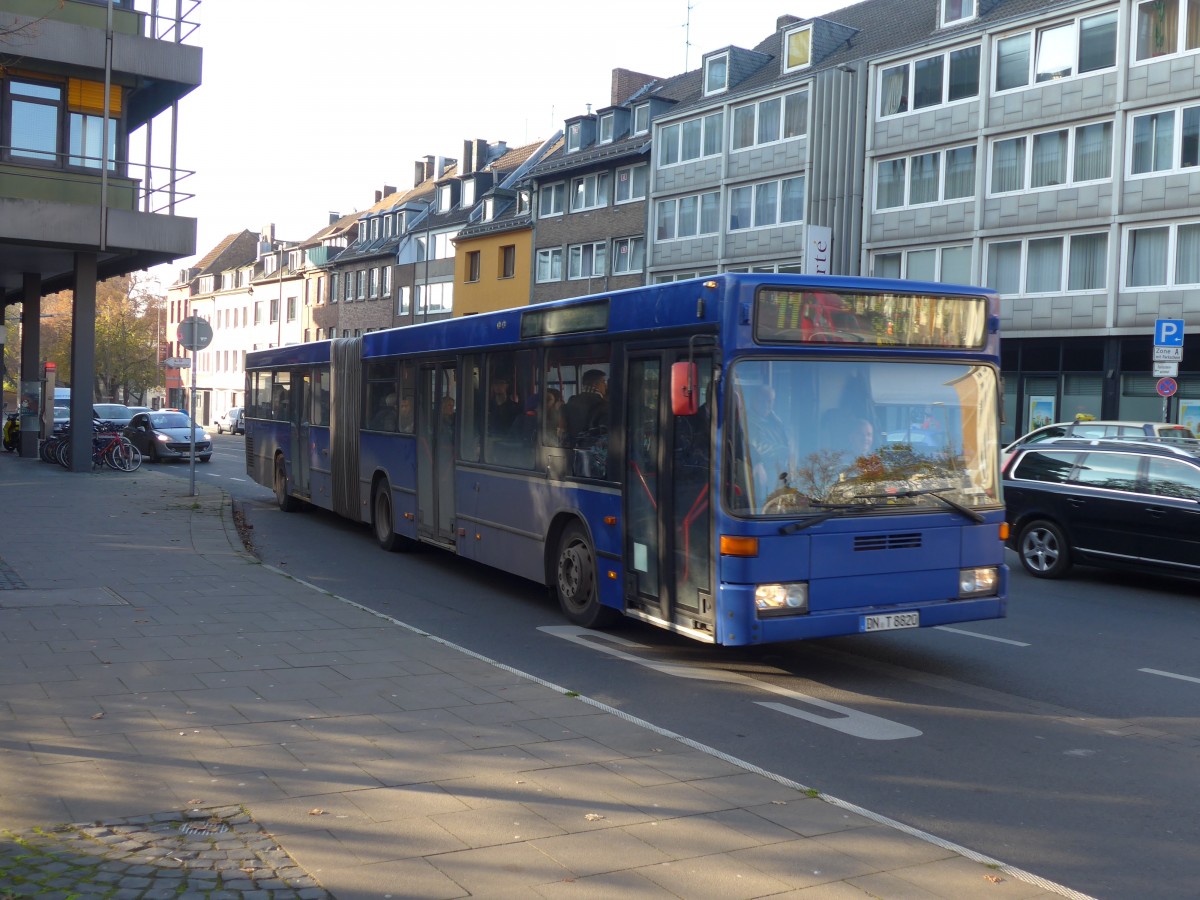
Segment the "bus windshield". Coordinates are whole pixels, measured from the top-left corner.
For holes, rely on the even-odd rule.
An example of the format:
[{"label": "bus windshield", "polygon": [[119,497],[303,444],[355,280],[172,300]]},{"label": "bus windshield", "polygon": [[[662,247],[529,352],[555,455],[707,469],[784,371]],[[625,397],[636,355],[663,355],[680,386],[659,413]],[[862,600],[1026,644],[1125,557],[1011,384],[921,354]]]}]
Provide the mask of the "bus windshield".
[{"label": "bus windshield", "polygon": [[827,515],[831,512],[884,514],[953,509],[997,508],[1001,504],[998,475],[997,373],[991,366],[948,362],[774,360],[744,360],[731,367],[722,494],[728,511],[741,517]]}]

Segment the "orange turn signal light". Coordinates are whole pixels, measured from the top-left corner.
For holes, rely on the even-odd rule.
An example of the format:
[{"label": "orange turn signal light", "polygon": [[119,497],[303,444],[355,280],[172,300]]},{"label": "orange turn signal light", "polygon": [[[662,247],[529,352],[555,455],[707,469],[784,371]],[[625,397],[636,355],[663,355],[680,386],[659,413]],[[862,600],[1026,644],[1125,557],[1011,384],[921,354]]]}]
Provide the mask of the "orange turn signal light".
[{"label": "orange turn signal light", "polygon": [[749,537],[726,535],[721,535],[719,545],[721,556],[756,557],[758,553],[758,539],[754,537]]},{"label": "orange turn signal light", "polygon": [[1007,541],[1010,534],[1008,522],[1002,522],[999,527],[999,537],[1001,541]]}]

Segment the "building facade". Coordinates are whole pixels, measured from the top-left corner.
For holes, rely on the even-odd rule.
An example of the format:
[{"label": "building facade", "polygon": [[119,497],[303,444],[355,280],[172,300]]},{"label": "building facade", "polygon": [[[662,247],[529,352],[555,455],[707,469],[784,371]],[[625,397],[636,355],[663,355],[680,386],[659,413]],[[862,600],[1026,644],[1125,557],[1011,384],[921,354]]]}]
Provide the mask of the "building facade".
[{"label": "building facade", "polygon": [[[177,101],[201,83],[201,49],[183,42],[196,29],[191,21],[137,11],[132,0],[113,0],[111,19],[107,0],[64,0],[60,3],[3,0],[5,38],[0,43],[0,305],[21,304],[21,382],[33,390],[29,405],[23,390],[22,454],[36,454],[41,296],[68,289],[74,293],[72,377],[83,389],[71,393],[72,422],[90,422],[94,364],[96,282],[141,270],[195,254],[196,222],[177,213],[176,204],[187,197],[180,190],[181,169],[151,165],[153,159],[177,157],[172,135],[167,153],[150,142],[151,124],[165,112],[173,117]],[[89,459],[87,427],[73,429],[73,456],[81,466]]]}]

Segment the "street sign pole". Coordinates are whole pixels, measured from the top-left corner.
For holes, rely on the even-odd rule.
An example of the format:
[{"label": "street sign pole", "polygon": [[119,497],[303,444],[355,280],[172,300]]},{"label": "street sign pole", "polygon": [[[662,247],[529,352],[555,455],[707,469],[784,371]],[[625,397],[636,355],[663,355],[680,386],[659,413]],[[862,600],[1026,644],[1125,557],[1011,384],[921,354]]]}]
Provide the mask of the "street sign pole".
[{"label": "street sign pole", "polygon": [[196,409],[197,377],[196,352],[207,347],[212,340],[213,334],[211,325],[199,316],[192,315],[180,322],[177,331],[177,338],[181,346],[191,353],[191,395],[189,409],[190,431],[190,482],[191,496],[196,496],[196,424],[195,415]]}]

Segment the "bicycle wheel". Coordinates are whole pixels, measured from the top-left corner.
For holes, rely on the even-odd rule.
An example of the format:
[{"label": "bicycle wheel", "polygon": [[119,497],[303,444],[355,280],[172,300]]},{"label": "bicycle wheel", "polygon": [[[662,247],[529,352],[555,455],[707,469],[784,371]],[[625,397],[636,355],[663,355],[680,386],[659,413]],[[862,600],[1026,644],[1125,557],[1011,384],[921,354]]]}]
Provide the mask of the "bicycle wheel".
[{"label": "bicycle wheel", "polygon": [[141,453],[126,439],[122,439],[111,444],[106,453],[105,458],[107,463],[117,470],[128,472],[135,471],[141,464]]},{"label": "bicycle wheel", "polygon": [[60,465],[69,470],[71,469],[71,444],[69,440],[63,440],[56,449],[55,454],[55,459]]}]

